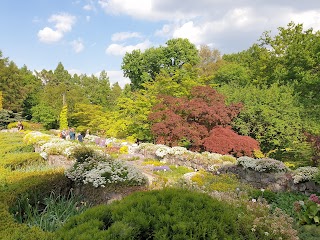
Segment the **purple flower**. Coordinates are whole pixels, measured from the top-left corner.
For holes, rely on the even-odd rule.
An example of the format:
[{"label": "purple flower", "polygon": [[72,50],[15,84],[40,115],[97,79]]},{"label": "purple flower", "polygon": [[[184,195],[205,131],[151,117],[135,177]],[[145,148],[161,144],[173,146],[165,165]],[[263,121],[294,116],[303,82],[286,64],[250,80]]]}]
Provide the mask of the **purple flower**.
[{"label": "purple flower", "polygon": [[167,166],[157,166],[153,168],[153,171],[170,171],[171,169]]}]

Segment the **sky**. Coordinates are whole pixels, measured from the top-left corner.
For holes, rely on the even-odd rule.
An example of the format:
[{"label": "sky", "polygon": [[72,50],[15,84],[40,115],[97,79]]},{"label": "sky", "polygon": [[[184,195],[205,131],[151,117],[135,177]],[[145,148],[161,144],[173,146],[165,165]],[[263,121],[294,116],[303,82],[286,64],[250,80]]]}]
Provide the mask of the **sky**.
[{"label": "sky", "polygon": [[97,75],[103,70],[107,71],[111,84],[118,82],[122,87],[131,80],[124,78],[121,69],[122,59],[125,53],[137,49],[144,50],[151,47],[158,47],[165,44],[170,38],[187,38],[199,48],[200,45],[207,45],[214,49],[218,49],[222,54],[235,53],[248,49],[252,44],[257,43],[263,32],[268,31],[276,35],[278,27],[286,27],[289,22],[300,23],[307,29],[312,28],[316,31],[320,30],[320,0],[314,0],[171,0],[27,0],[0,0],[0,49],[3,57],[7,57],[21,67],[25,64],[31,71],[54,70],[60,61],[70,73]]}]

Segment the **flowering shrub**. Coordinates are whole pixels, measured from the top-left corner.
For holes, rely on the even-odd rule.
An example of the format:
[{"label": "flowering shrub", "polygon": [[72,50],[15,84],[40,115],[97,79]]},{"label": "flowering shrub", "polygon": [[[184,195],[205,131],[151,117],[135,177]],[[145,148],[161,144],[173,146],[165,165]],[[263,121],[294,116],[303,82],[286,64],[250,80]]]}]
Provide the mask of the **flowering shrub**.
[{"label": "flowering shrub", "polygon": [[156,156],[162,158],[163,158],[168,154],[170,153],[170,147],[168,147],[164,145],[157,145],[159,146],[155,153]]},{"label": "flowering shrub", "polygon": [[268,158],[257,159],[255,170],[259,172],[285,172],[288,170],[284,163],[280,161],[274,159]]},{"label": "flowering shrub", "polygon": [[295,183],[296,183],[308,181],[313,180],[314,176],[318,174],[319,173],[319,169],[315,167],[311,167],[309,166],[307,167],[300,167],[296,169],[293,173],[294,184]]},{"label": "flowering shrub", "polygon": [[237,165],[239,165],[246,169],[249,169],[254,170],[256,166],[256,162],[257,160],[253,158],[245,156],[244,156],[237,158]]},{"label": "flowering shrub", "polygon": [[121,154],[127,154],[128,152],[129,147],[126,145],[124,145],[120,147],[119,152]]},{"label": "flowering shrub", "polygon": [[56,138],[52,138],[51,140],[44,144],[40,146],[40,150],[41,152],[45,152],[49,155],[66,155],[64,156],[69,157],[71,156],[73,151],[73,149],[80,145],[76,143],[71,141],[66,141],[62,139]]},{"label": "flowering shrub", "polygon": [[23,141],[27,144],[35,144],[44,143],[50,140],[52,137],[51,135],[40,133],[42,132],[33,131],[28,133],[24,136]]},{"label": "flowering shrub", "polygon": [[298,201],[294,203],[294,207],[296,212],[298,213],[299,223],[302,225],[309,224],[307,225],[314,224],[318,226],[320,225],[320,200],[318,196],[314,194],[312,194],[307,200],[303,201]]},{"label": "flowering shrub", "polygon": [[244,156],[237,159],[237,164],[245,168],[245,169],[249,169],[260,172],[284,172],[288,170],[284,163],[280,161],[274,159],[268,158],[256,159]]},{"label": "flowering shrub", "polygon": [[147,181],[143,174],[137,169],[133,166],[118,160],[112,161],[106,158],[104,160],[100,155],[100,159],[98,160],[92,157],[87,158],[84,162],[80,163],[76,163],[71,169],[66,170],[65,175],[73,181],[80,183],[86,184],[90,183],[95,187],[104,187],[108,184],[125,184],[130,186],[137,185],[144,185]]},{"label": "flowering shrub", "polygon": [[206,152],[198,153],[200,152],[194,152],[190,151],[183,147],[176,146],[172,147],[169,147],[165,145],[159,144],[146,143],[142,143],[136,147],[136,152],[140,153],[153,155],[161,159],[165,158],[176,159],[181,161],[197,163],[204,164],[208,168],[212,169],[212,171],[222,165],[227,164],[236,164],[236,158],[230,155],[224,155],[216,153]]}]

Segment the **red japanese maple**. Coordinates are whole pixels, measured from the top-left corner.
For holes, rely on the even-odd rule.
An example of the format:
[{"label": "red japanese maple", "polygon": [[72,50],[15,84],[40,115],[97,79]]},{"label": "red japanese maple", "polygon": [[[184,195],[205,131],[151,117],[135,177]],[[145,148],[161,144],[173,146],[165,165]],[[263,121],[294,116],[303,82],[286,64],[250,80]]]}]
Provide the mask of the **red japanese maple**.
[{"label": "red japanese maple", "polygon": [[258,150],[259,148],[259,142],[252,138],[248,136],[242,136],[233,131],[230,127],[226,127],[216,126],[211,131],[209,137],[205,138],[203,144],[206,150],[209,151],[218,153],[223,154],[229,154],[237,156],[237,157],[242,156],[252,156],[255,149]]},{"label": "red japanese maple", "polygon": [[[156,139],[157,143],[165,144],[171,146],[175,146],[183,139],[187,139],[191,144],[191,150],[208,150],[215,149],[212,134],[216,132],[212,130],[218,126],[221,128],[229,126],[231,122],[239,113],[242,107],[242,103],[232,104],[227,106],[225,102],[225,97],[209,86],[199,86],[193,88],[189,99],[185,97],[180,98],[169,96],[162,96],[162,102],[155,106],[152,113],[149,115],[149,119],[153,122],[151,129]],[[239,138],[240,136],[234,133],[238,137],[237,140],[247,140],[247,138]],[[231,145],[236,142],[230,142],[227,144]],[[238,145],[235,149],[241,149]],[[203,145],[205,141],[207,145]]]}]

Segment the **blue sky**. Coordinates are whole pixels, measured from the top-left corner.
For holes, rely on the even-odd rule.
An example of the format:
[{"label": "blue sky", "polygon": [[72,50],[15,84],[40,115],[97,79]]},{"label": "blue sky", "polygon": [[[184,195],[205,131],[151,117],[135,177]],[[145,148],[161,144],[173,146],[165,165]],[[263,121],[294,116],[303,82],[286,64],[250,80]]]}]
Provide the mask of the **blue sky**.
[{"label": "blue sky", "polygon": [[70,73],[99,74],[102,70],[106,70],[110,78],[111,83],[118,82],[122,86],[130,81],[122,76],[121,66],[122,58],[124,54],[138,48],[142,50],[154,46],[164,45],[168,39],[179,37],[187,38],[198,47],[203,44],[219,50],[222,54],[243,51],[256,42],[264,31],[271,31],[276,34],[278,27],[284,27],[291,21],[298,23],[303,23],[305,28],[320,29],[320,1],[315,0],[210,0],[78,0],[0,0],[0,50],[3,56],[13,61],[20,67],[25,65],[31,70],[41,71],[43,69],[54,70],[60,61]]}]

